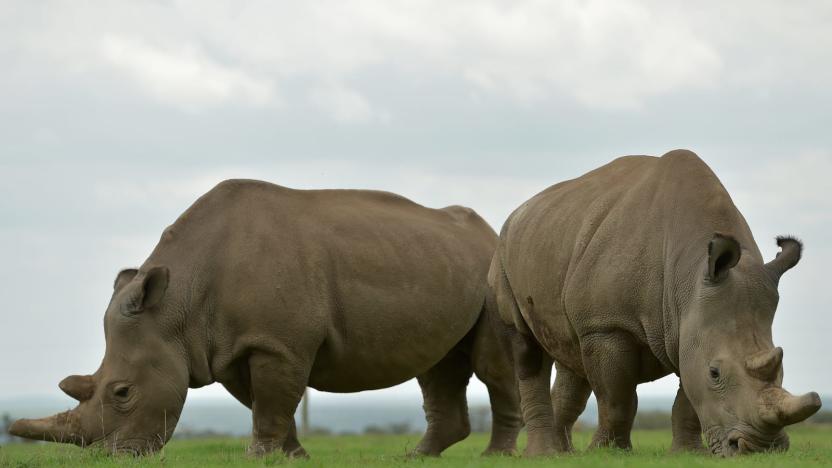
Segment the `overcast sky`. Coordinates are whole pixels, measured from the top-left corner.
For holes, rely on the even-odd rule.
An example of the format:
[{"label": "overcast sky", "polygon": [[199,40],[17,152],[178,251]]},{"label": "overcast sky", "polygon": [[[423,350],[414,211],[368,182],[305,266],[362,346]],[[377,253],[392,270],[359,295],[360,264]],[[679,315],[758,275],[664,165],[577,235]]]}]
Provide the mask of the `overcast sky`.
[{"label": "overcast sky", "polygon": [[[774,328],[775,343],[785,348],[785,385],[793,391],[832,393],[829,352],[832,207],[829,178],[832,173],[832,3],[825,1],[781,2],[748,1],[718,2],[364,1],[257,2],[219,1],[76,2],[0,0],[0,377],[0,398],[37,394],[58,396],[57,382],[67,374],[94,372],[104,353],[102,319],[117,270],[143,263],[164,229],[201,194],[226,177],[257,178],[296,188],[373,188],[397,192],[432,208],[460,203],[475,208],[498,230],[510,210],[548,185],[574,177],[624,154],[661,154],[676,147],[693,149],[715,170],[746,217],[766,258],[775,255],[774,235],[795,234],[805,240],[804,260],[781,281],[781,300]],[[673,377],[640,388],[642,394],[673,394],[678,383]],[[392,391],[399,395],[419,395],[412,382]],[[197,397],[222,396],[222,388],[192,392]]]}]

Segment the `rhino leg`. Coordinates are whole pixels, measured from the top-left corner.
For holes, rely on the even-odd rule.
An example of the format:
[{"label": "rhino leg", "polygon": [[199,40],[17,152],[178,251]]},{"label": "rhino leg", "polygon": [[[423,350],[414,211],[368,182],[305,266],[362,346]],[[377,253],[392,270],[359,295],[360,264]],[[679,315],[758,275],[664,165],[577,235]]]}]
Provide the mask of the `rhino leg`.
[{"label": "rhino leg", "polygon": [[526,334],[515,331],[512,337],[512,347],[519,384],[522,411],[528,434],[528,440],[524,455],[529,456],[542,456],[554,454],[557,450],[554,438],[554,420],[549,386],[553,361],[536,340],[530,333]]},{"label": "rhino leg", "polygon": [[[539,456],[550,455],[556,452],[553,429],[554,425],[551,399],[549,391],[551,372],[553,361],[533,335],[521,313],[508,280],[501,269],[492,285],[494,294],[492,298],[502,326],[501,332],[508,340],[519,391],[521,410],[528,434],[526,447],[524,451],[524,456]],[[492,271],[498,267],[493,262]]]},{"label": "rhino leg", "polygon": [[[236,399],[245,406],[250,409],[252,408],[251,393],[251,388],[247,385],[250,379],[248,377],[248,370],[247,368],[242,372],[235,374],[236,380],[223,380],[221,383],[226,390]],[[245,376],[244,379],[240,377]]]},{"label": "rhino leg", "polygon": [[[250,409],[252,409],[251,390],[247,383],[251,380],[248,376],[248,368],[236,375],[245,375],[244,379],[228,380],[224,381],[222,384],[237,400]],[[290,429],[282,448],[283,452],[287,457],[294,458],[308,458],[308,455],[301,445],[297,437],[296,423],[293,418]]]},{"label": "rhino leg", "polygon": [[673,437],[671,451],[675,452],[688,451],[705,451],[702,441],[702,431],[699,419],[680,384],[672,410],[672,431]]},{"label": "rhino leg", "polygon": [[294,424],[294,414],[305,390],[311,365],[293,356],[279,356],[270,354],[256,353],[249,358],[249,368],[251,384],[253,423],[253,439],[248,451],[250,455],[259,456],[270,453],[278,449],[283,450],[291,435]]},{"label": "rhino leg", "polygon": [[308,458],[309,456],[298,440],[297,433],[296,424],[293,418],[289,433],[282,447],[283,453],[290,458]]},{"label": "rhino leg", "polygon": [[638,370],[640,366],[640,350],[629,334],[618,332],[587,335],[582,340],[583,365],[587,372],[587,377],[598,401],[599,424],[589,447],[614,447],[628,449],[632,448],[630,435],[637,408],[636,387],[638,383]]},{"label": "rhino leg", "polygon": [[475,375],[487,386],[491,405],[492,416],[491,439],[483,455],[506,455],[514,453],[518,434],[523,425],[522,413],[520,409],[520,400],[515,373],[511,356],[511,349],[507,337],[497,332],[503,325],[497,322],[495,317],[484,315],[475,328],[476,333],[472,356]]},{"label": "rhino leg", "polygon": [[556,446],[560,451],[573,451],[572,436],[573,427],[578,418],[585,408],[588,399],[591,393],[591,389],[588,380],[556,362],[556,375],[554,384],[551,391],[551,396],[554,415],[555,440]]},{"label": "rhino leg", "polygon": [[469,356],[458,345],[436,365],[417,378],[423,393],[425,414],[428,426],[426,432],[414,452],[415,455],[439,456],[447,447],[467,437],[470,433],[466,392],[469,380],[473,372]]}]

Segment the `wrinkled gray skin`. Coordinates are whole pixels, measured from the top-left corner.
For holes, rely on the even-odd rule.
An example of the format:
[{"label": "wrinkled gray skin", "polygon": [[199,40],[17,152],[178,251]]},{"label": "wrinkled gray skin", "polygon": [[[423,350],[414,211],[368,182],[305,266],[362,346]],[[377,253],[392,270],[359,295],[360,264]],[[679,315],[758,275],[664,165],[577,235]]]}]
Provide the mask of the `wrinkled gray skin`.
[{"label": "wrinkled gray skin", "polygon": [[144,453],[158,449],[171,437],[189,389],[219,382],[253,412],[253,439],[249,452],[258,455],[280,449],[289,456],[306,455],[297,439],[293,416],[306,386],[330,392],[351,392],[389,387],[417,376],[422,388],[428,428],[415,453],[435,456],[470,433],[465,392],[472,371],[487,385],[493,407],[494,428],[486,453],[511,453],[522,422],[517,389],[507,338],[495,334],[496,313],[485,307],[487,269],[497,241],[496,233],[471,209],[455,206],[438,210],[426,208],[391,193],[353,190],[293,190],[258,181],[228,180],[198,199],[165,233],[141,269],[119,272],[105,317],[106,354],[99,370],[91,376],[70,376],[59,387],[80,401],[78,408],[45,419],[16,421],[10,432],[23,437],[102,446],[110,450]]},{"label": "wrinkled gray skin", "polygon": [[[782,253],[765,264],[746,222],[715,175],[693,152],[677,150],[660,157],[626,156],[573,180],[554,185],[525,202],[505,221],[489,275],[502,319],[510,333],[519,382],[523,412],[529,435],[528,456],[571,450],[571,430],[592,391],[599,402],[599,425],[591,446],[631,447],[630,433],[637,406],[636,385],[673,373],[680,375],[680,387],[673,409],[673,449],[703,451],[702,432],[712,453],[723,455],[788,447],[783,427],[802,420],[819,410],[820,401],[816,392],[796,397],[782,389],[782,349],[773,347],[771,327],[778,300],[777,286],[781,275],[799,261],[801,244],[792,238],[778,238]],[[548,389],[553,361],[557,371],[551,394]]]}]

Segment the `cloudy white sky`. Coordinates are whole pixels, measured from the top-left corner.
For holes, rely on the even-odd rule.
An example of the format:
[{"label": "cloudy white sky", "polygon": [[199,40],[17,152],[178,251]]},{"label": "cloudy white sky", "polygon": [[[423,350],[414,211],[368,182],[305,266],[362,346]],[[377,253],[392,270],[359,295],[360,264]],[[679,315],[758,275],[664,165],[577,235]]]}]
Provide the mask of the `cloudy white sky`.
[{"label": "cloudy white sky", "polygon": [[[297,188],[347,187],[391,190],[431,207],[462,203],[478,210],[497,230],[511,209],[548,185],[577,176],[623,154],[657,154],[682,147],[697,151],[716,171],[747,218],[766,257],[775,255],[774,235],[794,233],[805,241],[805,258],[781,283],[781,305],[775,323],[775,342],[785,348],[786,385],[794,391],[832,392],[827,343],[832,333],[828,265],[832,264],[832,206],[829,178],[832,173],[832,3],[825,1],[775,2],[561,1],[371,1],[249,2],[229,1],[81,2],[0,0],[0,340],[0,398],[37,394],[58,395],[57,382],[67,374],[94,371],[103,355],[102,318],[117,270],[143,263],[164,227],[216,182],[231,177],[257,178]],[[642,388],[645,394],[672,394],[677,382],[672,377]],[[419,394],[414,383],[392,390],[399,395]],[[222,388],[192,392],[195,397],[222,396]]]}]

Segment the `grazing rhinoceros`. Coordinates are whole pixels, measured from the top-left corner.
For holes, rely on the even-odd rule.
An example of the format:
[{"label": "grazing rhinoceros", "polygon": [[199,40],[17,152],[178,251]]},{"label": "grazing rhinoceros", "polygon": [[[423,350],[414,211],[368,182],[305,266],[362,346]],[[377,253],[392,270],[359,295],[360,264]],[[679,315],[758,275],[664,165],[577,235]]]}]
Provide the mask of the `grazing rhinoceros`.
[{"label": "grazing rhinoceros", "polygon": [[291,456],[306,455],[297,439],[293,415],[306,387],[335,392],[351,392],[389,387],[417,376],[423,392],[428,429],[415,452],[435,456],[470,433],[465,390],[473,371],[487,385],[492,402],[494,426],[486,453],[512,451],[522,422],[516,381],[506,338],[495,334],[485,303],[489,263],[498,239],[494,232],[472,209],[456,206],[433,210],[386,192],[351,190],[295,190],[257,181],[235,180],[223,182],[199,199],[162,234],[159,244],[140,268],[119,272],[104,322],[106,352],[100,368],[92,375],[66,377],[59,387],[81,403],[73,410],[43,419],[16,421],[10,431],[19,437],[102,446],[109,450],[145,453],[158,449],[171,437],[189,389],[218,382],[253,412],[253,440],[249,451],[257,455],[279,449]]},{"label": "grazing rhinoceros", "polygon": [[[519,380],[522,408],[530,439],[525,454],[534,455],[571,450],[571,429],[593,391],[599,403],[599,425],[591,446],[631,447],[630,433],[637,406],[636,385],[673,373],[680,375],[680,386],[673,408],[673,449],[702,449],[703,430],[712,453],[724,455],[787,447],[788,441],[782,427],[804,420],[822,405],[816,392],[794,397],[782,388],[782,349],[773,346],[771,327],[778,300],[777,284],[782,274],[799,262],[802,244],[790,237],[777,238],[783,252],[765,264],[746,222],[715,175],[693,152],[678,150],[659,158],[642,156],[624,157],[578,178],[552,186],[520,206],[504,224],[489,275],[501,316],[510,334]],[[549,386],[553,360],[557,373],[550,397]]]}]

